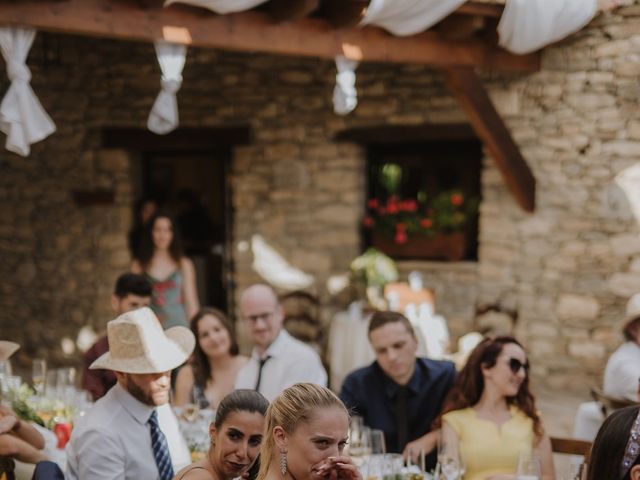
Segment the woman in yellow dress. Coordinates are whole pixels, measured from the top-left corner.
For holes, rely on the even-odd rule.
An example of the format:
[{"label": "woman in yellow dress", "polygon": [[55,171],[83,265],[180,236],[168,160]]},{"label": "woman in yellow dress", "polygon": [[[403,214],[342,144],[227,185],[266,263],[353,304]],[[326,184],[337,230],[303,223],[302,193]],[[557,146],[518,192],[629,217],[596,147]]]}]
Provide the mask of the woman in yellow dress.
[{"label": "woman in yellow dress", "polygon": [[529,365],[526,354],[521,344],[511,337],[499,337],[492,339],[484,339],[471,353],[466,365],[461,371],[454,386],[445,401],[442,416],[442,433],[445,444],[458,444],[461,457],[466,466],[465,480],[514,480],[520,455],[534,455],[540,462],[540,480],[555,480],[550,440],[544,429],[535,405],[535,400],[529,389]]}]

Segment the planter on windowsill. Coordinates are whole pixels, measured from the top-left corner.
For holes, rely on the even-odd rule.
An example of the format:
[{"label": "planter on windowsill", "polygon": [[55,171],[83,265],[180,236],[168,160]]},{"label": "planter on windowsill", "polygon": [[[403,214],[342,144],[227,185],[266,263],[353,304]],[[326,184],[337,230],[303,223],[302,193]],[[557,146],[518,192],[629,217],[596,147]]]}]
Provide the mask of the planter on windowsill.
[{"label": "planter on windowsill", "polygon": [[393,235],[374,231],[371,235],[372,246],[392,257],[398,259],[415,259],[459,261],[463,259],[466,251],[466,236],[464,232],[438,233],[432,236],[414,235],[409,235],[406,243],[402,244],[398,244],[394,242]]}]

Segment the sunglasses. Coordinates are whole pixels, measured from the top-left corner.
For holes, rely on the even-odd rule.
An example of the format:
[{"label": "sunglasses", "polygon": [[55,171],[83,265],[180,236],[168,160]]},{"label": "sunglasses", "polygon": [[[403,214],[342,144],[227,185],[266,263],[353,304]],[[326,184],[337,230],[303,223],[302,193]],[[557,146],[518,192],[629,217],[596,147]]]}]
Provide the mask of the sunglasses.
[{"label": "sunglasses", "polygon": [[523,363],[519,360],[515,358],[510,358],[508,361],[508,365],[513,374],[517,374],[522,369],[524,369],[526,375],[529,371],[530,366],[528,362]]}]

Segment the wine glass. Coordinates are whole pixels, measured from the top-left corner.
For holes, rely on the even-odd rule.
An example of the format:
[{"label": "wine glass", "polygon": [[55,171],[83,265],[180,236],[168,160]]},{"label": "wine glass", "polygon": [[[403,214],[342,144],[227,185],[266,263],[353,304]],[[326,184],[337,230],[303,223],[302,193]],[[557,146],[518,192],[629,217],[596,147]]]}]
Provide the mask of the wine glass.
[{"label": "wine glass", "polygon": [[32,372],[32,378],[33,386],[38,396],[42,396],[44,392],[46,378],[47,366],[46,360],[41,358],[33,359]]},{"label": "wine glass", "polygon": [[447,480],[459,480],[465,472],[464,463],[460,454],[458,442],[451,438],[446,439],[441,435],[439,435],[437,444],[438,452],[438,458],[439,470],[442,476]]},{"label": "wine glass", "polygon": [[516,480],[540,480],[540,463],[538,459],[534,456],[527,452],[525,452],[520,455],[516,475]]},{"label": "wine glass", "polygon": [[364,426],[362,417],[355,416],[351,419],[349,435],[349,448],[348,453],[353,459],[356,466],[360,467],[364,462],[366,456],[370,454],[369,433],[369,427]]}]

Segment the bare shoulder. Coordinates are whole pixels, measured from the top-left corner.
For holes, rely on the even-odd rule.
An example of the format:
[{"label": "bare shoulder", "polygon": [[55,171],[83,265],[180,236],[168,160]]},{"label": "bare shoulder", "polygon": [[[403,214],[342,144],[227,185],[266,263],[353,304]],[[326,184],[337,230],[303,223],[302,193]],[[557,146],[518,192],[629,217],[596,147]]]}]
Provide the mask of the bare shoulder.
[{"label": "bare shoulder", "polygon": [[193,367],[191,365],[187,364],[186,364],[179,370],[176,379],[176,381],[180,380],[187,381],[193,381],[194,377],[193,371]]},{"label": "bare shoulder", "polygon": [[182,480],[213,480],[214,476],[203,466],[201,462],[195,462],[197,463],[188,466],[183,469],[177,474],[175,478]]},{"label": "bare shoulder", "polygon": [[193,271],[194,270],[194,266],[192,261],[188,257],[184,256],[180,259],[180,268],[183,270],[189,271]]},{"label": "bare shoulder", "polygon": [[132,273],[140,274],[144,273],[143,272],[142,266],[139,261],[134,259],[131,264],[130,269]]}]

